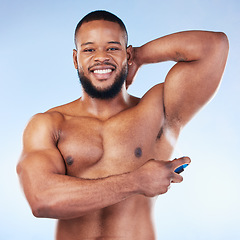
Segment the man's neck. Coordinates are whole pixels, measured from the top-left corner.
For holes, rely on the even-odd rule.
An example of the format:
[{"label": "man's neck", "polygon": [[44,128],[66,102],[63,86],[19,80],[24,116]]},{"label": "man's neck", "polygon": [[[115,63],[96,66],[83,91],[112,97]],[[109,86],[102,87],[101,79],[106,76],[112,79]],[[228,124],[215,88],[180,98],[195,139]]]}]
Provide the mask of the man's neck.
[{"label": "man's neck", "polygon": [[83,94],[80,100],[82,104],[84,111],[100,119],[107,119],[128,108],[132,105],[131,102],[131,97],[124,88],[118,95],[113,98],[105,100],[90,97],[87,93],[83,91]]}]

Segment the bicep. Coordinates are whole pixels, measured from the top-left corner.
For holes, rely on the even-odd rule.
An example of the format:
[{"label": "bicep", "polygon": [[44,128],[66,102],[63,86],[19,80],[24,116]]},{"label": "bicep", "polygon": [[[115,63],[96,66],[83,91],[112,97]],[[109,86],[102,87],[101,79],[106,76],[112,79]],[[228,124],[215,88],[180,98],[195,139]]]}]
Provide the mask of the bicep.
[{"label": "bicep", "polygon": [[164,103],[166,116],[169,121],[177,120],[181,125],[185,125],[194,115],[196,112],[210,100],[216,91],[219,85],[224,69],[226,61],[227,54],[221,52],[215,52],[211,54],[207,57],[195,61],[187,62],[178,62],[169,72],[166,78],[164,85]]},{"label": "bicep", "polygon": [[18,172],[20,176],[22,174],[20,173],[25,173],[29,175],[31,174],[32,178],[36,178],[44,179],[47,175],[52,174],[58,174],[65,175],[65,171],[66,171],[64,162],[62,157],[58,150],[52,149],[41,149],[43,150],[38,150],[26,153],[23,151],[18,164]]}]

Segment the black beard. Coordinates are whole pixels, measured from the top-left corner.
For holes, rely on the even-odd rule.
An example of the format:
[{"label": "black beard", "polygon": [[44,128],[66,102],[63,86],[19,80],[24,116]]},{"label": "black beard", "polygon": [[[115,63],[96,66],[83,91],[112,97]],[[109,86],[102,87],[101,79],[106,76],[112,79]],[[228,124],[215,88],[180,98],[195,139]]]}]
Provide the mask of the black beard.
[{"label": "black beard", "polygon": [[89,79],[83,74],[85,73],[80,72],[79,69],[77,70],[79,79],[84,90],[90,97],[99,99],[104,100],[111,99],[113,98],[120,92],[123,85],[127,77],[128,71],[127,63],[122,69],[120,73],[117,75],[113,84],[107,88],[103,90],[100,89],[94,86]]}]

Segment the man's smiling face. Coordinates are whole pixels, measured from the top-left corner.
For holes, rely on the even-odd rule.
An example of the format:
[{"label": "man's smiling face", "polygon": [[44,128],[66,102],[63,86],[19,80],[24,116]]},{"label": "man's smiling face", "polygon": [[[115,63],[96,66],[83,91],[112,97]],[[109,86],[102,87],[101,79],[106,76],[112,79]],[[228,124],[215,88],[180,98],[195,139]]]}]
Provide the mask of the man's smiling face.
[{"label": "man's smiling face", "polygon": [[[112,96],[106,98],[114,97],[119,92],[120,92],[127,75],[127,59],[130,58],[130,50],[126,46],[126,38],[124,32],[117,23],[103,20],[96,20],[90,22],[84,23],[77,32],[76,37],[77,50],[74,50],[73,56],[75,68],[78,69],[79,77],[85,91],[92,97],[85,88],[84,81],[89,87],[89,84],[97,91],[103,92],[108,91],[113,87],[118,92],[114,94],[109,94]],[[119,89],[117,90],[116,85]]]}]

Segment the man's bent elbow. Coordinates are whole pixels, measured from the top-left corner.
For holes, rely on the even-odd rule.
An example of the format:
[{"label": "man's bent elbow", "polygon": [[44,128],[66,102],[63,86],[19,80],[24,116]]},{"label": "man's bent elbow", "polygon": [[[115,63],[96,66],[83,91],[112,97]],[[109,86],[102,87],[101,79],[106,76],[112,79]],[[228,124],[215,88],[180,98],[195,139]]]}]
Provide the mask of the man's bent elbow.
[{"label": "man's bent elbow", "polygon": [[41,208],[38,208],[40,207],[33,205],[35,206],[31,207],[32,213],[35,217],[40,218],[44,218],[45,217],[42,213]]},{"label": "man's bent elbow", "polygon": [[219,35],[219,37],[221,42],[228,51],[229,48],[229,43],[227,35],[223,32],[219,32],[220,37]]},{"label": "man's bent elbow", "polygon": [[205,42],[203,50],[202,55],[203,58],[209,61],[216,62],[217,60],[218,64],[217,68],[222,69],[223,69],[226,63],[229,49],[229,44],[228,39],[226,34],[222,32],[209,32],[209,38],[206,38],[206,42]]},{"label": "man's bent elbow", "polygon": [[227,35],[223,32],[216,32],[216,45],[221,52],[227,56],[229,48],[229,43]]},{"label": "man's bent elbow", "polygon": [[56,218],[55,214],[54,213],[54,206],[50,205],[48,200],[43,200],[43,197],[39,195],[40,196],[35,197],[35,200],[30,203],[31,208],[32,212],[33,215],[38,218]]},{"label": "man's bent elbow", "polygon": [[34,196],[35,200],[30,203],[30,205],[32,212],[33,215],[38,218],[48,218],[47,214],[46,213],[48,212],[47,209],[48,208],[44,202],[39,199],[42,197],[38,196]]}]

